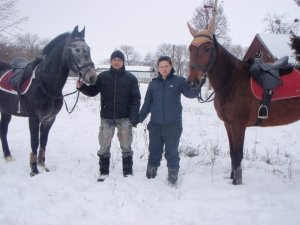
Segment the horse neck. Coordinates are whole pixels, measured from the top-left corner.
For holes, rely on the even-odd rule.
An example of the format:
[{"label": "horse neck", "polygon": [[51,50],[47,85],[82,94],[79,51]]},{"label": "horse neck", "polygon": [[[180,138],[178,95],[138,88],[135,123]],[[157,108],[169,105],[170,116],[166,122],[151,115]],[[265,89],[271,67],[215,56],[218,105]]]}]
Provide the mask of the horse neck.
[{"label": "horse neck", "polygon": [[216,56],[215,61],[213,67],[209,73],[209,79],[213,88],[216,93],[216,94],[221,91],[229,85],[230,81],[233,81],[235,74],[234,72],[238,63],[241,61],[227,51],[224,47],[217,43],[216,46]]},{"label": "horse neck", "polygon": [[49,94],[56,95],[60,95],[68,77],[69,71],[66,60],[65,59],[65,63],[62,59],[62,56],[59,56],[55,57],[51,57],[51,60],[50,58],[45,60],[44,68],[46,68],[41,77],[42,81],[43,84]]}]

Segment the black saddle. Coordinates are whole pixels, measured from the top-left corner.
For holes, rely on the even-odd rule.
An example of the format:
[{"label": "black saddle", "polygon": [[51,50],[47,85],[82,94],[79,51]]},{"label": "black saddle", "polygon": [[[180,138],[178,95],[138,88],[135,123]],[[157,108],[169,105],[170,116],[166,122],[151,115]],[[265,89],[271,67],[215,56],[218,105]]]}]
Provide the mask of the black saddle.
[{"label": "black saddle", "polygon": [[281,83],[280,76],[290,73],[293,69],[293,68],[288,62],[288,56],[284,56],[272,64],[266,63],[263,62],[261,58],[256,58],[252,60],[252,64],[249,69],[251,76],[265,89],[274,89],[280,85]]},{"label": "black saddle", "polygon": [[12,85],[13,89],[19,92],[22,84],[26,79],[30,77],[34,69],[42,60],[42,58],[37,58],[31,62],[30,63],[27,59],[20,57],[16,57],[18,58],[14,58],[11,63],[12,64],[13,74],[10,80],[10,84]]},{"label": "black saddle", "polygon": [[19,69],[24,69],[29,62],[26,58],[21,57],[17,57],[13,59],[11,63],[12,65],[12,67],[14,70]]}]

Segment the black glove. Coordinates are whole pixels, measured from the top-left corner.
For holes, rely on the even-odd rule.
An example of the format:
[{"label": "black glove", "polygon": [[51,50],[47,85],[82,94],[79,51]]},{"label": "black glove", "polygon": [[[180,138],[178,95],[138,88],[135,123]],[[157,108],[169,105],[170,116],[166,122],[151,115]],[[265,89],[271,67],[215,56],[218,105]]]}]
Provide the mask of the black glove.
[{"label": "black glove", "polygon": [[130,121],[130,122],[133,128],[134,126],[136,129],[138,122],[139,121]]}]

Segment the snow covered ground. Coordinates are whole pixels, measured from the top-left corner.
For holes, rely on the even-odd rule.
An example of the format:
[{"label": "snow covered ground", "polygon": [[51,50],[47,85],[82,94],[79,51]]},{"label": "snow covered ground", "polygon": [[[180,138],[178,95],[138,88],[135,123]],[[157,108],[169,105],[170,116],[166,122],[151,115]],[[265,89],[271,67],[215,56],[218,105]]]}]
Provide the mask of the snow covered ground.
[{"label": "snow covered ground", "polygon": [[[195,99],[182,98],[184,110],[183,115],[184,129],[180,144],[181,158],[181,165],[178,188],[168,186],[166,163],[164,159],[155,179],[148,180],[145,176],[148,152],[148,136],[146,130],[146,122],[134,130],[134,176],[126,178],[122,176],[121,152],[116,136],[112,144],[111,175],[104,183],[97,183],[98,169],[98,158],[96,154],[99,147],[97,138],[99,125],[99,96],[92,98],[80,95],[79,102],[73,113],[69,115],[63,107],[50,132],[46,156],[46,163],[51,172],[42,171],[38,176],[30,177],[29,158],[30,148],[28,124],[27,119],[14,117],[11,122],[8,137],[14,161],[8,163],[1,157],[0,162],[0,225],[115,225],[201,225],[261,225],[300,225],[300,122],[285,126],[273,128],[249,128],[246,133],[243,166],[243,184],[238,186],[231,185],[230,175],[230,161],[227,137],[222,123],[217,117],[212,103],[201,104]],[[68,80],[64,93],[74,90],[75,80]],[[65,98],[70,108],[75,101],[75,95]],[[147,85],[141,84],[141,93],[144,98]],[[197,156],[189,157],[192,153]]]}]

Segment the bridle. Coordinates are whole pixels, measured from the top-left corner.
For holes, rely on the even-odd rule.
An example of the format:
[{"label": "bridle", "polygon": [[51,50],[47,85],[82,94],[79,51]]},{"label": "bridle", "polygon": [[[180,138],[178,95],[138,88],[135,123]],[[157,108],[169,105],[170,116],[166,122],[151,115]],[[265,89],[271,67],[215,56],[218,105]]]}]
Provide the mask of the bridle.
[{"label": "bridle", "polygon": [[[205,83],[208,76],[214,64],[216,57],[216,51],[214,46],[212,46],[209,48],[203,48],[203,44],[197,45],[199,46],[195,45],[193,46],[197,46],[197,50],[199,51],[199,48],[202,48],[203,52],[208,54],[209,53],[210,53],[210,57],[208,63],[205,65],[201,65],[197,63],[191,64],[189,68],[194,69],[204,73],[199,83],[200,89],[199,95],[197,98],[200,103],[210,102],[214,100],[214,98],[210,98],[213,96],[214,92],[213,92],[204,100],[202,97],[201,92],[202,87]],[[199,36],[203,37],[203,36],[210,39],[213,43],[213,40],[207,35],[200,34],[194,37],[201,37]]]},{"label": "bridle", "polygon": [[[81,41],[85,42],[85,39],[81,38],[77,38],[72,40],[68,43],[67,50],[67,60],[69,69],[78,75],[79,78],[77,79],[82,80],[89,70],[94,68],[94,63],[91,61],[81,66],[79,66],[79,65],[75,58],[73,54],[72,49],[70,46],[71,43],[77,41]],[[73,92],[58,96],[54,96],[48,93],[44,86],[43,87],[42,82],[40,82],[41,88],[44,94],[50,98],[55,99],[63,99],[67,111],[70,115],[73,112],[78,102],[80,92],[78,90],[74,91]],[[69,109],[64,98],[65,97],[76,93],[77,91],[77,95],[76,100],[73,106],[70,111]],[[36,69],[38,67],[37,65]]]},{"label": "bridle", "polygon": [[212,68],[214,64],[216,57],[216,51],[214,46],[213,46],[209,48],[203,48],[203,44],[199,45],[193,45],[198,47],[197,48],[198,52],[200,49],[198,48],[201,48],[206,54],[210,53],[210,55],[209,62],[205,65],[201,65],[197,63],[192,64],[190,65],[191,69],[195,69],[199,71],[205,73],[203,74],[208,74]]},{"label": "bridle", "polygon": [[[90,69],[94,68],[94,63],[91,61],[81,66],[79,66],[79,65],[75,58],[73,54],[72,48],[70,46],[71,43],[76,41],[80,41],[85,42],[85,39],[81,38],[77,38],[72,40],[68,43],[68,48],[67,46],[68,51],[67,58],[69,67],[74,73],[78,74],[80,80],[81,79],[82,79]],[[84,71],[86,72],[83,72]]]}]

